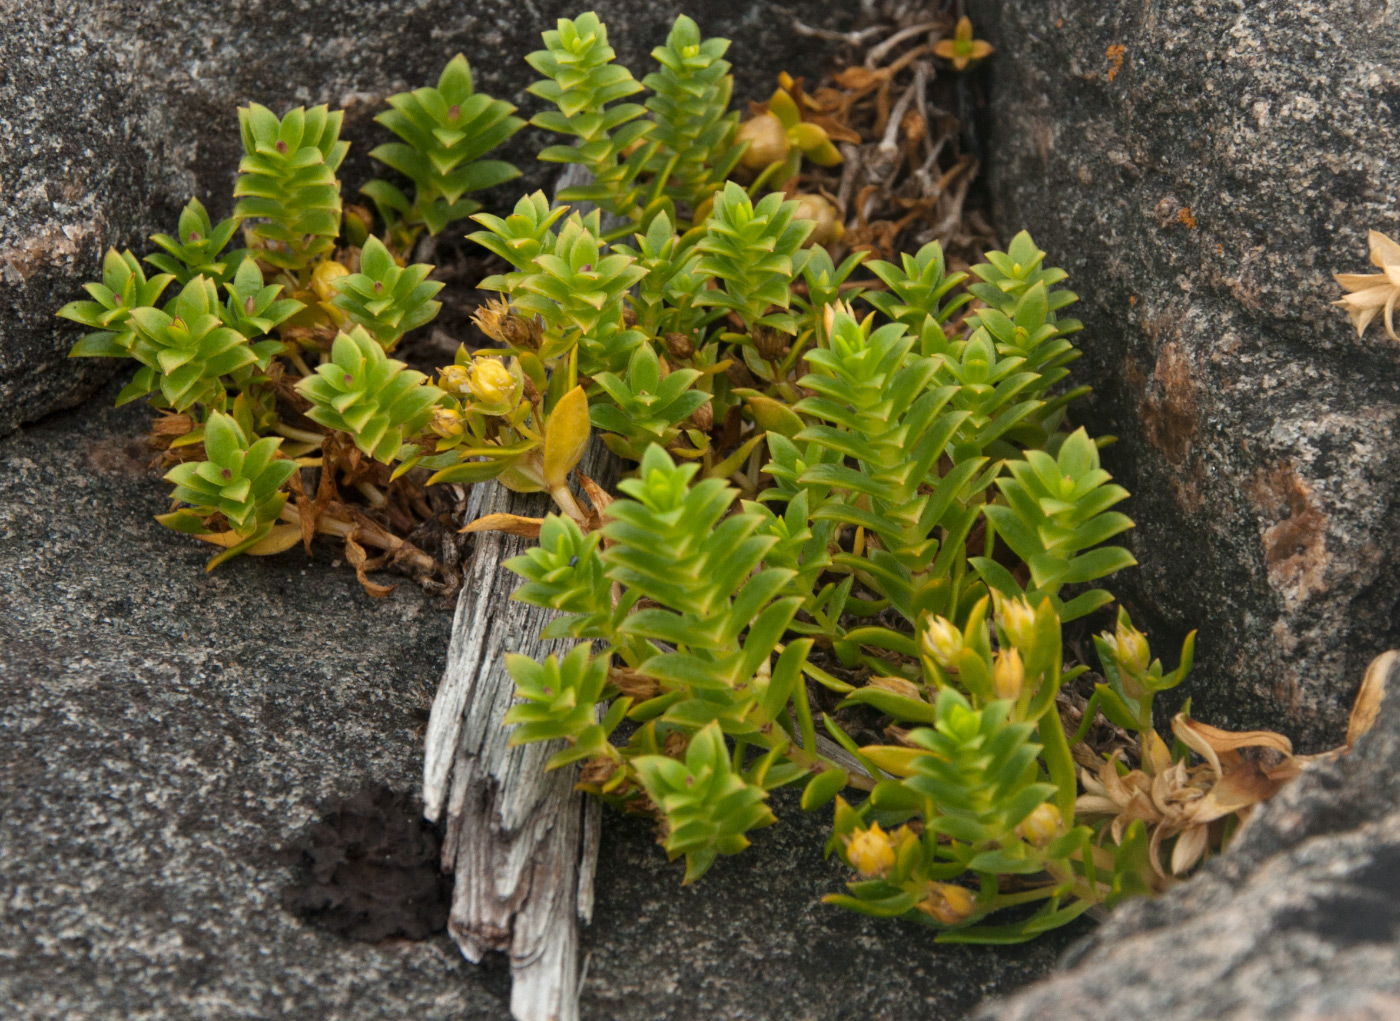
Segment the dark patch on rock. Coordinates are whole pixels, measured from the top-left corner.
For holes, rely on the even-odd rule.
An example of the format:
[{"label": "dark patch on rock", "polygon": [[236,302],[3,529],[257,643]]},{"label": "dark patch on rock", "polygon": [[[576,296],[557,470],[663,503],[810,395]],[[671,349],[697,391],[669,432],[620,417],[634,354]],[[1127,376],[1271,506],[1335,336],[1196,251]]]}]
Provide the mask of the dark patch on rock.
[{"label": "dark patch on rock", "polygon": [[374,785],[334,802],[314,825],[298,836],[283,853],[297,864],[298,880],[283,891],[283,906],[312,924],[351,938],[373,942],[391,937],[420,940],[446,930],[453,882],[439,869],[441,837],[421,815],[421,804],[410,794]]},{"label": "dark patch on rock", "polygon": [[[410,585],[371,601],[328,547],[236,560],[206,574],[207,548],[150,520],[166,506],[164,487],[145,473],[87,467],[83,451],[138,445],[150,413],[136,405],[112,410],[110,392],[88,410],[57,415],[0,441],[0,889],[0,1002],[15,1021],[69,1021],[304,1018],[349,1021],[507,1021],[510,985],[504,961],[469,966],[448,938],[354,940],[302,922],[282,904],[296,869],[275,851],[305,839],[330,869],[325,899],[351,905],[337,848],[360,835],[365,845],[413,847],[404,800],[383,806],[372,794],[327,813],[345,791],[414,791],[421,779],[422,725],[445,660],[451,620]],[[936,945],[927,929],[857,916],[818,902],[848,878],[848,870],[821,855],[831,816],[801,813],[793,790],[774,795],[781,821],[692,887],[681,887],[681,866],[666,862],[649,821],[605,813],[583,1014],[590,1021],[953,1017],[993,991],[1008,991],[1047,973],[1072,933],[1058,932],[1028,946],[996,949]]]},{"label": "dark patch on rock", "polygon": [[1377,901],[1373,892],[1339,890],[1325,898],[1311,901],[1304,906],[1280,913],[1275,920],[1275,931],[1279,933],[1312,933],[1339,948],[1350,948],[1362,943],[1388,944],[1394,940],[1400,930],[1400,903],[1389,897]]}]

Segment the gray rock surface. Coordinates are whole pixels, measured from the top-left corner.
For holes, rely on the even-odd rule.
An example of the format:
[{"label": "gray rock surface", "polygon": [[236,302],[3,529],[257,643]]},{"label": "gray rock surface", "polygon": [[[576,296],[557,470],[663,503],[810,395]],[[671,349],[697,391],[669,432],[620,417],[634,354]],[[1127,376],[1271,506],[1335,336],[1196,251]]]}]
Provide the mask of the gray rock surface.
[{"label": "gray rock surface", "polygon": [[[429,702],[445,659],[451,618],[406,584],[384,602],[370,601],[324,546],[310,563],[296,550],[267,559],[241,558],[206,575],[207,549],[154,523],[164,491],[141,441],[149,413],[137,405],[111,411],[109,391],[87,408],[53,416],[0,442],[0,1005],[6,1021],[187,1021],[197,1019],[505,1021],[510,985],[504,966],[468,966],[447,937],[360,943],[306,924],[283,907],[284,890],[298,875],[285,853],[333,802],[374,786],[416,793]],[[1073,932],[1010,950],[936,946],[925,929],[858,917],[817,903],[820,893],[839,888],[845,869],[821,858],[828,816],[803,816],[786,796],[780,825],[759,834],[746,854],[718,864],[699,886],[683,889],[645,823],[606,813],[582,1016],[600,1021],[950,1017],[1047,973]]]},{"label": "gray rock surface", "polygon": [[1388,692],[1373,730],[1342,759],[1315,764],[1259,812],[1225,855],[1207,864],[1196,878],[1159,900],[1130,902],[1068,956],[1069,968],[1019,995],[976,1012],[972,1021],[1029,1021],[1064,1017],[1089,1021],[1148,1018],[1158,1021],[1243,1021],[1247,1019],[1380,1021],[1400,1017],[1400,667],[1391,665]]},{"label": "gray rock surface", "polygon": [[[650,69],[649,51],[661,42],[677,13],[689,13],[710,34],[732,38],[739,96],[766,97],[779,70],[815,74],[823,56],[822,44],[794,35],[788,18],[770,0],[741,4],[707,0],[663,4],[638,0],[474,0],[347,0],[282,2],[191,0],[178,7],[102,0],[0,0],[0,225],[0,434],[82,398],[112,371],[110,363],[64,359],[79,330],[54,329],[53,312],[99,273],[101,253],[110,245],[145,253],[150,233],[173,230],[178,209],[194,195],[216,215],[226,215],[240,151],[235,108],[254,100],[276,109],[323,102],[344,108],[351,154],[342,171],[348,197],[374,172],[366,153],[389,135],[371,121],[386,96],[435,81],[444,63],[459,50],[472,62],[478,88],[517,104],[527,117],[541,106],[523,90],[535,77],[522,58],[541,45],[538,33],[593,6],[609,25],[611,42],[639,78]],[[515,138],[507,155],[527,172],[526,181],[504,186],[502,200],[545,183],[547,169],[534,160],[543,135],[528,130]],[[788,6],[809,20],[839,27],[851,12],[837,0],[801,0]]]},{"label": "gray rock surface", "polygon": [[980,32],[999,48],[989,67],[986,158],[999,229],[1006,235],[1026,226],[1080,294],[1085,356],[1075,370],[1096,392],[1077,416],[1093,430],[1121,437],[1104,461],[1135,496],[1125,508],[1139,522],[1129,541],[1142,566],[1114,583],[1170,663],[1172,640],[1199,626],[1197,671],[1178,696],[1192,695],[1199,717],[1223,726],[1270,725],[1310,750],[1335,744],[1357,684],[1371,656],[1400,642],[1400,439],[1400,347],[1375,326],[1361,339],[1331,301],[1341,295],[1330,274],[1368,271],[1366,230],[1400,231],[1400,166],[1394,144],[1400,89],[1400,16],[1387,0],[1207,0],[1138,4],[1095,0],[976,0],[968,6]]}]

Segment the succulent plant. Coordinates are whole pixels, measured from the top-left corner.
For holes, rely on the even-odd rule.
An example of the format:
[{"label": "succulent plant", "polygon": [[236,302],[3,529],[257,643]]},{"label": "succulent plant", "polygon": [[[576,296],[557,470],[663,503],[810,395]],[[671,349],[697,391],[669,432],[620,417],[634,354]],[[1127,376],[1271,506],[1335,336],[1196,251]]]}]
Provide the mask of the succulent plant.
[{"label": "succulent plant", "polygon": [[464,197],[519,177],[520,171],[507,161],[482,159],[485,154],[503,143],[524,126],[512,105],[475,91],[467,58],[459,53],[444,68],[435,88],[421,88],[388,97],[390,108],[374,118],[403,141],[379,145],[369,155],[412,180],[415,189],[412,202],[396,186],[384,181],[372,181],[361,190],[375,202],[386,222],[400,217],[410,224],[423,224],[431,234],[438,234],[450,223],[468,217],[482,207],[478,201]]},{"label": "succulent plant", "polygon": [[664,44],[651,51],[660,68],[643,79],[643,84],[654,92],[645,102],[657,125],[649,137],[659,145],[653,172],[665,175],[669,192],[695,210],[726,181],[742,154],[742,147],[733,143],[739,115],[729,110],[733,84],[729,63],[722,58],[731,44],[725,39],[703,39],[696,22],[682,14],[676,20]]},{"label": "succulent plant", "polygon": [[193,277],[165,310],[144,306],[132,310],[131,319],[136,331],[130,354],[146,366],[119,398],[119,404],[157,389],[165,406],[182,412],[200,403],[221,410],[226,394],[225,377],[249,366],[264,366],[281,345],[280,341],[264,341],[252,345],[242,333],[225,325],[215,283],[204,276]]},{"label": "succulent plant", "polygon": [[386,464],[398,457],[406,441],[423,430],[432,417],[432,410],[444,393],[426,382],[426,376],[387,356],[381,344],[359,325],[336,336],[329,360],[318,367],[315,374],[297,383],[297,391],[312,404],[306,416],[327,428],[347,433],[362,452]]},{"label": "succulent plant", "polygon": [[638,756],[634,761],[638,777],[663,820],[663,845],[671,858],[683,855],[686,861],[685,883],[691,883],[703,876],[719,854],[736,854],[750,845],[746,833],[777,821],[765,802],[767,793],[762,786],[749,782],[733,769],[727,745],[718,722],[713,722],[698,730],[688,741],[684,761],[662,755]]},{"label": "succulent plant", "polygon": [[244,537],[251,535],[257,527],[276,519],[288,495],[280,491],[297,468],[295,461],[275,459],[282,438],[270,437],[250,441],[231,415],[213,411],[204,426],[203,440],[208,460],[177,464],[165,477],[174,484],[173,499],[189,504],[201,515],[222,514],[235,532]]},{"label": "succulent plant", "polygon": [[721,282],[723,288],[703,293],[699,303],[732,310],[740,316],[750,330],[762,325],[790,333],[796,333],[795,321],[784,311],[769,312],[770,308],[785,310],[791,305],[790,283],[800,272],[809,255],[801,247],[814,226],[810,221],[796,219],[797,202],[785,201],[780,193],[771,194],[754,204],[742,187],[730,181],[715,197],[713,209],[696,247],[703,257],[696,270]]},{"label": "succulent plant", "polygon": [[130,317],[132,309],[154,306],[175,275],[170,273],[157,274],[148,279],[135,256],[129,251],[120,253],[110,248],[103,259],[103,282],[83,285],[92,299],[73,301],[63,306],[56,315],[94,329],[73,346],[69,357],[129,357],[135,338],[135,326]]},{"label": "succulent plant", "polygon": [[589,658],[587,645],[578,645],[564,657],[548,656],[542,664],[522,655],[507,655],[506,663],[522,700],[508,711],[505,722],[515,728],[510,741],[515,744],[541,740],[567,739],[570,745],[551,758],[549,768],[557,768],[582,758],[608,754],[610,747],[607,738],[621,721],[626,708],[626,701],[619,702],[605,720],[599,721],[593,711],[608,684],[608,666],[605,658]]},{"label": "succulent plant", "polygon": [[534,115],[531,125],[575,138],[575,145],[549,145],[538,154],[544,161],[582,164],[594,178],[592,184],[563,189],[558,197],[565,202],[585,201],[630,220],[643,219],[648,202],[639,179],[657,148],[648,137],[656,125],[644,116],[646,110],[641,104],[620,102],[644,89],[623,66],[614,63],[615,51],[608,44],[606,27],[592,11],[573,19],[559,19],[556,29],[542,33],[546,48],[527,55],[527,62],[544,78],[529,87],[531,93],[558,108]]},{"label": "succulent plant", "polygon": [[[1009,476],[996,481],[1007,504],[987,506],[985,513],[998,532],[1029,569],[1032,591],[1055,597],[1062,585],[1092,582],[1137,563],[1126,549],[1100,544],[1133,526],[1129,517],[1109,509],[1129,495],[1122,487],[1110,483],[1110,475],[1100,467],[1097,446],[1082,427],[1063,441],[1057,458],[1038,450],[1025,451],[1025,460],[1008,462]],[[1090,590],[1075,597],[1060,610],[1062,620],[1072,620],[1112,601],[1105,590]],[[1007,584],[1006,569],[997,570],[992,561],[978,560],[975,564],[993,586],[1009,594],[1020,594]]]},{"label": "succulent plant", "polygon": [[586,220],[575,213],[568,218],[549,252],[535,256],[536,272],[522,279],[514,307],[528,315],[539,315],[546,326],[539,356],[546,358],[561,355],[578,346],[580,370],[589,375],[623,366],[634,348],[645,339],[638,331],[628,328],[625,321],[626,294],[646,273],[629,255],[606,251],[598,232],[598,217],[596,211]]},{"label": "succulent plant", "polygon": [[235,187],[235,217],[245,222],[258,256],[269,264],[291,270],[302,270],[331,249],[340,229],[341,213],[340,187],[335,175],[348,149],[348,143],[338,140],[343,114],[323,106],[293,109],[280,119],[265,107],[255,103],[237,111],[244,150]]},{"label": "succulent plant", "polygon": [[512,213],[504,218],[489,214],[479,214],[472,217],[486,229],[469,234],[468,238],[495,254],[515,268],[516,272],[488,277],[479,285],[484,289],[501,291],[511,296],[519,291],[525,279],[537,272],[534,259],[543,254],[551,254],[557,239],[552,226],[568,213],[568,206],[552,206],[542,192],[537,191],[518,200]]},{"label": "succulent plant", "polygon": [[[372,155],[413,182],[412,197],[383,180],[365,187],[378,209],[340,206],[341,116],[322,106],[278,116],[255,104],[238,112],[244,145],[234,217],[215,226],[197,201],[184,208],[176,236],[156,235],[149,279],[132,253],[107,252],[102,281],[58,313],[91,329],[72,354],[134,357],[143,365],[118,402],[149,394],[162,414],[152,432],[168,461],[176,506],[159,521],[223,549],[208,564],[337,535],[367,592],[387,595],[365,572],[388,562],[447,579],[456,572],[409,541],[433,514],[418,486],[496,480],[516,491],[548,493],[560,515],[489,514],[466,530],[500,529],[541,541],[505,565],[523,580],[514,598],[557,612],[541,637],[576,644],[541,659],[507,657],[520,700],[508,713],[512,743],[555,741],[550,768],[582,764],[578,787],[630,811],[651,814],[689,883],[774,820],[768,792],[801,782],[804,811],[835,804],[829,851],[855,872],[831,904],[935,927],[940,941],[1016,943],[1133,894],[1161,890],[1212,851],[1243,814],[1299,771],[1286,739],[1266,732],[1234,735],[1177,715],[1170,746],[1154,727],[1154,696],[1182,682],[1193,664],[1192,636],[1169,671],[1120,607],[1116,627],[1094,638],[1102,674],[1072,733],[1059,713],[1062,692],[1089,668],[1066,657],[1065,626],[1113,602],[1098,584],[1134,560],[1111,541],[1132,525],[1088,431],[1065,424],[1078,322],[1061,314],[1076,298],[1025,232],[966,273],[951,272],[940,245],[866,267],[867,225],[839,266],[826,249],[843,227],[828,194],[792,180],[804,163],[839,163],[833,138],[854,135],[823,88],[811,97],[788,75],[758,114],[736,127],[726,47],[681,16],[657,50],[646,106],[628,101],[644,88],[616,62],[604,24],[592,13],[560,21],[529,61],[544,78],[530,90],[553,106],[532,122],[569,138],[541,158],[582,165],[594,179],[563,194],[601,206],[583,213],[529,194],[505,217],[478,212],[473,192],[516,176],[509,164],[481,157],[521,128],[511,106],[475,92],[465,57],[453,57],[435,86],[395,95],[378,121],[399,137]],[[433,382],[387,352],[440,309],[427,264],[401,266],[419,236],[470,214],[482,228],[471,237],[509,266],[480,285],[502,293],[473,317],[495,347],[459,351]],[[1341,278],[1358,329],[1396,304],[1386,274]],[[611,451],[638,464],[610,495],[577,470],[596,428]],[[965,20],[935,50],[961,70],[987,54]],[[857,99],[890,80],[872,65],[844,71],[835,82]],[[1376,234],[1372,261],[1389,272],[1400,248]],[[298,461],[320,472],[315,495],[304,490]],[[228,251],[240,222],[250,249]],[[1268,768],[1239,753],[1268,748]],[[832,713],[814,712],[814,684]]]},{"label": "succulent plant", "polygon": [[367,239],[361,252],[360,272],[337,277],[331,285],[337,292],[330,304],[347,314],[350,319],[373,335],[390,352],[405,333],[432,320],[441,308],[441,303],[431,299],[444,287],[441,282],[426,279],[434,267],[425,263],[400,268],[384,244],[372,236]]},{"label": "succulent plant", "polygon": [[255,260],[249,259],[240,263],[233,279],[224,285],[228,293],[228,299],[221,313],[225,324],[237,330],[250,340],[268,334],[277,326],[304,308],[303,303],[295,299],[278,297],[284,289],[282,284],[265,284],[263,275]]},{"label": "succulent plant", "polygon": [[696,369],[676,369],[662,380],[658,357],[650,344],[642,344],[635,348],[623,377],[609,372],[598,373],[593,380],[608,398],[591,405],[590,414],[593,425],[607,432],[603,439],[614,452],[635,461],[641,460],[643,451],[653,443],[668,447],[675,439],[678,431],[676,427],[708,402],[705,392],[692,389],[692,385],[702,374]]},{"label": "succulent plant", "polygon": [[935,240],[924,246],[915,254],[903,254],[900,266],[878,260],[867,263],[868,267],[889,289],[885,292],[871,291],[865,299],[887,317],[917,331],[930,318],[941,327],[959,309],[973,299],[973,294],[958,288],[968,278],[966,273],[947,273],[945,257],[941,245]]},{"label": "succulent plant", "polygon": [[150,239],[164,250],[147,256],[145,261],[171,275],[182,285],[197,275],[203,275],[220,284],[231,278],[247,254],[246,249],[225,252],[238,227],[239,217],[231,217],[214,225],[201,202],[194,197],[182,210],[178,223],[178,237],[158,233]]}]

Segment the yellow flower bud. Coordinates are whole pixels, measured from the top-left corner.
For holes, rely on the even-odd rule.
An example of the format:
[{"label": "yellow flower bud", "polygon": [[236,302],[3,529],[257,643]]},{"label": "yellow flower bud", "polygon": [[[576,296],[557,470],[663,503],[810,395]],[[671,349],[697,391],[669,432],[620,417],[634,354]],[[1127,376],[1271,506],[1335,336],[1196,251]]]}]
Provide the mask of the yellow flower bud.
[{"label": "yellow flower bud", "polygon": [[895,864],[895,851],[889,835],[882,830],[878,823],[874,823],[869,829],[858,829],[846,838],[846,851],[849,862],[863,877],[870,878],[882,876]]},{"label": "yellow flower bud", "polygon": [[1034,609],[1022,596],[1014,599],[999,598],[999,621],[1010,643],[1017,647],[1029,650],[1035,643],[1035,630],[1036,614]]},{"label": "yellow flower bud", "polygon": [[471,391],[482,403],[499,404],[509,400],[514,389],[514,378],[510,372],[499,360],[492,358],[477,358],[473,364],[468,384]]},{"label": "yellow flower bud", "polygon": [[1000,650],[997,655],[993,672],[993,686],[997,698],[1013,700],[1019,698],[1025,681],[1025,672],[1022,659],[1015,647]]},{"label": "yellow flower bud", "polygon": [[440,388],[456,396],[462,396],[469,392],[470,371],[466,366],[454,364],[439,370],[439,377],[438,384]]},{"label": "yellow flower bud", "polygon": [[743,166],[752,170],[762,170],[771,164],[783,161],[791,150],[786,128],[780,119],[772,113],[763,113],[741,124],[736,134],[736,142],[747,142],[748,146],[741,160]]},{"label": "yellow flower bud", "polygon": [[1133,673],[1142,673],[1147,670],[1150,658],[1150,650],[1145,636],[1130,624],[1120,619],[1113,637],[1114,641],[1110,643],[1123,667]]},{"label": "yellow flower bud", "polygon": [[939,616],[928,622],[922,639],[924,651],[946,670],[954,670],[955,659],[964,646],[962,632],[946,618]]},{"label": "yellow flower bud", "polygon": [[331,259],[327,259],[316,265],[311,277],[311,287],[321,301],[329,302],[339,293],[333,285],[334,281],[349,274],[348,269],[340,263]]},{"label": "yellow flower bud", "polygon": [[1016,829],[1017,836],[1037,846],[1044,846],[1049,843],[1059,834],[1062,818],[1058,809],[1054,804],[1047,802],[1036,807]]},{"label": "yellow flower bud", "polygon": [[974,894],[966,888],[954,884],[929,881],[927,889],[928,897],[916,906],[942,924],[955,925],[970,919],[976,913],[976,900]]},{"label": "yellow flower bud", "polygon": [[827,245],[840,240],[844,233],[844,227],[833,204],[820,194],[800,193],[792,197],[799,203],[794,218],[813,221],[815,226],[806,243],[808,245]]},{"label": "yellow flower bud", "polygon": [[443,406],[437,406],[434,410],[430,426],[433,432],[444,438],[450,438],[462,435],[464,431],[463,417],[461,413],[454,408]]}]

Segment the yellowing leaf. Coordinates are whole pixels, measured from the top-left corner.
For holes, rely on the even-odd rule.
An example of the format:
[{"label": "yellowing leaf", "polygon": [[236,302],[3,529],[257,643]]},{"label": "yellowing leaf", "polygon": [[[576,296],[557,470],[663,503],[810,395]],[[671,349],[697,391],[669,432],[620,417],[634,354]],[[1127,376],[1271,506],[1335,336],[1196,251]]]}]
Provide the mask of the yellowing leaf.
[{"label": "yellowing leaf", "polygon": [[302,540],[302,530],[299,524],[274,525],[270,532],[256,543],[243,552],[253,555],[258,556],[272,555],[287,550]]},{"label": "yellowing leaf", "polygon": [[796,103],[789,93],[780,88],[774,92],[769,101],[769,112],[776,116],[786,128],[791,129],[797,126],[802,119]]},{"label": "yellowing leaf", "polygon": [[582,387],[577,386],[562,396],[549,416],[544,446],[544,482],[550,491],[564,486],[568,473],[581,459],[588,443],[590,432],[587,399]]},{"label": "yellowing leaf", "polygon": [[1376,658],[1369,666],[1351,712],[1346,737],[1346,746],[1350,747],[1373,726],[1386,693],[1386,680],[1400,652],[1389,651]]},{"label": "yellowing leaf", "polygon": [[488,531],[497,531],[528,538],[539,538],[543,519],[526,517],[507,513],[492,513],[477,519],[460,530],[461,533],[472,533]]},{"label": "yellowing leaf", "polygon": [[914,773],[913,762],[918,758],[929,755],[928,750],[886,745],[884,746],[865,746],[860,749],[861,753],[882,770],[897,776],[910,776]]}]

